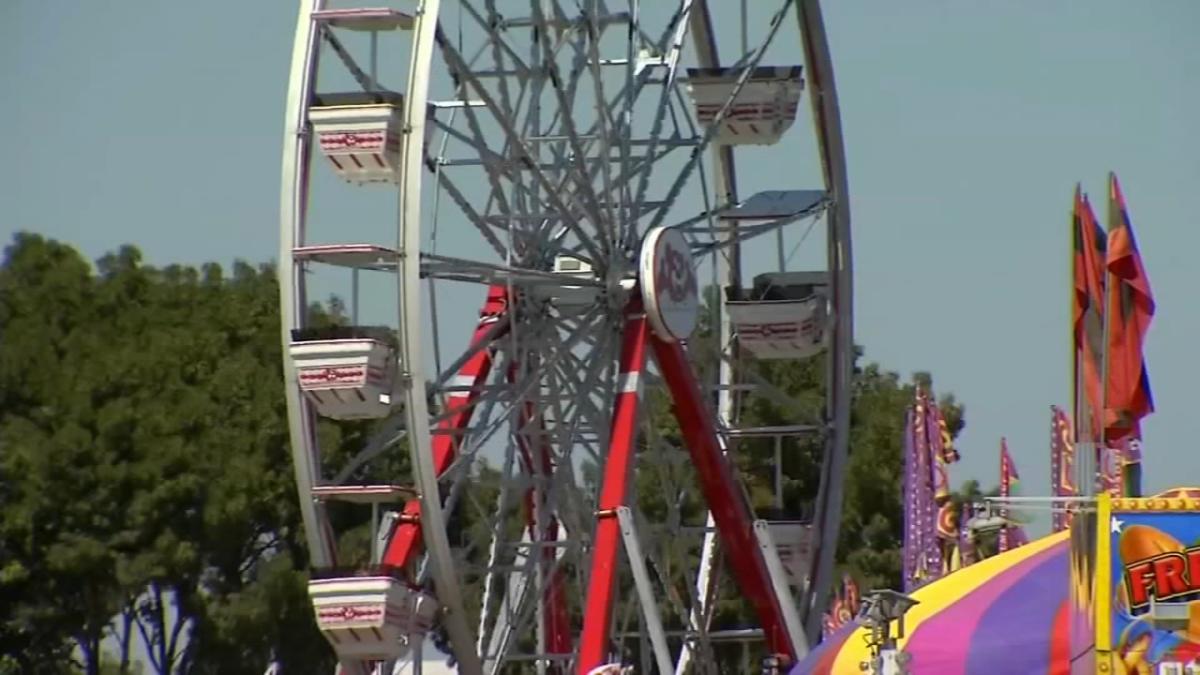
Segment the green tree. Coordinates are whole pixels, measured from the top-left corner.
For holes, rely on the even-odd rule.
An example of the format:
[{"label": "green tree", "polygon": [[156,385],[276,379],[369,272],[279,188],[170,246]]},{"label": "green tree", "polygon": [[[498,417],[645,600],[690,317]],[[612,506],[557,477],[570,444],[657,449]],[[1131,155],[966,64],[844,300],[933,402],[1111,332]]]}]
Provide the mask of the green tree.
[{"label": "green tree", "polygon": [[[294,490],[283,400],[277,287],[273,268],[236,264],[228,277],[218,266],[153,268],[142,263],[139,251],[129,246],[99,260],[94,271],[71,247],[22,233],[7,250],[0,272],[0,322],[5,328],[0,359],[0,567],[0,653],[11,654],[21,672],[61,672],[46,664],[68,664],[76,650],[84,673],[101,672],[100,641],[115,633],[122,648],[116,668],[128,668],[129,642],[143,642],[155,672],[259,673],[271,657],[304,669],[332,666],[332,654],[314,627],[305,591],[307,561]],[[319,433],[332,460],[360,447],[370,425],[321,423]],[[404,468],[402,452],[371,470],[395,473]],[[337,306],[313,309],[316,321],[339,321]],[[367,518],[341,512],[334,515],[351,530]]]},{"label": "green tree", "polygon": [[127,449],[109,441],[113,422],[106,405],[115,385],[93,379],[95,368],[90,361],[102,352],[103,338],[97,332],[102,314],[88,264],[67,246],[21,234],[8,252],[0,275],[0,325],[4,326],[4,348],[0,350],[0,440],[0,541],[5,542],[4,568],[0,575],[0,593],[7,597],[3,606],[4,648],[27,672],[53,672],[69,663],[72,645],[79,648],[85,673],[99,672],[99,646],[109,620],[125,602],[120,588],[114,584],[117,557],[110,543],[124,535],[121,521],[129,505],[133,478],[125,458]]}]

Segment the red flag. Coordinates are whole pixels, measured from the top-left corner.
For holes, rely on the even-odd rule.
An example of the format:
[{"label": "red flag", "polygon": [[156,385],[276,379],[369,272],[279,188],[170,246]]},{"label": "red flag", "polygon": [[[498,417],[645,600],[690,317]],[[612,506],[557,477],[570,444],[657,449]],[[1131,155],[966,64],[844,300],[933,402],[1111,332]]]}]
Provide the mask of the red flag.
[{"label": "red flag", "polygon": [[1130,436],[1140,437],[1140,419],[1155,411],[1143,354],[1145,337],[1155,311],[1155,302],[1137,245],[1122,193],[1115,174],[1110,174],[1109,217],[1106,264],[1112,286],[1109,300],[1108,381],[1105,422],[1105,438],[1111,442]]},{"label": "red flag", "polygon": [[[1095,440],[1100,429],[1102,362],[1104,351],[1104,333],[1103,312],[1105,292],[1104,285],[1105,238],[1088,201],[1076,186],[1073,223],[1074,237],[1074,288],[1073,305],[1076,382],[1083,385],[1083,401],[1077,400],[1075,414],[1077,434],[1091,433],[1091,439]],[[1082,428],[1078,422],[1083,419],[1079,405],[1082,401],[1091,410],[1093,423],[1090,428]]]},{"label": "red flag", "polygon": [[[1005,499],[1011,497],[1015,486],[1019,483],[1019,477],[1013,460],[1008,450],[1006,440],[1003,436],[1001,440],[1000,463],[1000,498]],[[1022,544],[1022,534],[1010,532],[1010,526],[1006,525],[1000,531],[998,539],[998,552],[1002,553]],[[1007,504],[1002,504],[1000,515],[1007,520],[1010,514]],[[1013,530],[1019,530],[1019,527],[1012,527]]]}]

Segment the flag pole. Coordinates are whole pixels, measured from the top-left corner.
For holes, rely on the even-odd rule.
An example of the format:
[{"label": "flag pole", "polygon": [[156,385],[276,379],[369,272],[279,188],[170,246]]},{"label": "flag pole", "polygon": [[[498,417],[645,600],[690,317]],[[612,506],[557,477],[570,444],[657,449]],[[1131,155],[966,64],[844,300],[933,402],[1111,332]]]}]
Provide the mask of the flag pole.
[{"label": "flag pole", "polygon": [[[1106,212],[1107,224],[1105,230],[1106,244],[1105,248],[1106,256],[1104,267],[1103,282],[1103,346],[1101,360],[1102,368],[1100,418],[1100,444],[1097,452],[1109,452],[1106,440],[1107,412],[1110,384],[1109,380],[1110,362],[1110,344],[1112,325],[1111,296],[1113,289],[1112,276],[1107,263],[1107,236],[1112,230],[1114,222],[1114,202],[1112,190],[1114,173],[1110,171],[1106,180],[1107,208]],[[1116,466],[1120,467],[1119,459]]]},{"label": "flag pole", "polygon": [[1072,432],[1075,448],[1075,472],[1076,494],[1090,496],[1095,494],[1095,445],[1091,436],[1091,420],[1084,381],[1084,371],[1081,365],[1082,346],[1078,341],[1074,323],[1076,306],[1079,301],[1075,290],[1075,260],[1083,251],[1076,251],[1076,242],[1082,243],[1083,214],[1079,208],[1083,203],[1081,184],[1077,183],[1071,221],[1069,249],[1071,253],[1071,263],[1069,267],[1071,299],[1069,318],[1071,325],[1071,357],[1073,369],[1072,385],[1073,427]]},{"label": "flag pole", "polygon": [[[1067,249],[1070,255],[1068,267],[1069,308],[1068,312],[1071,374],[1070,393],[1071,420],[1073,427],[1071,431],[1072,440],[1078,448],[1080,437],[1081,406],[1080,408],[1081,375],[1079,346],[1077,341],[1075,317],[1078,300],[1076,286],[1076,259],[1079,254],[1075,247],[1079,236],[1080,202],[1081,185],[1077,182],[1071,210],[1068,245]],[[1076,465],[1074,469],[1077,474],[1080,466]],[[1075,480],[1078,484],[1078,475]]]},{"label": "flag pole", "polygon": [[[1122,456],[1116,458],[1116,463],[1119,468],[1118,481],[1122,497],[1141,497],[1141,475],[1140,456],[1136,463],[1129,461],[1125,455],[1132,437],[1132,433],[1126,437],[1122,449]],[[1107,409],[1110,327],[1109,315],[1112,314],[1110,293],[1114,292],[1114,276],[1108,269],[1106,248],[1105,281],[1105,325],[1104,340],[1105,349],[1103,363],[1105,383],[1103,398]],[[1109,171],[1108,176],[1107,192],[1108,197],[1106,237],[1118,227],[1125,225],[1123,215],[1118,210],[1115,187],[1117,179],[1114,171]],[[1137,443],[1141,441],[1139,433]]]}]

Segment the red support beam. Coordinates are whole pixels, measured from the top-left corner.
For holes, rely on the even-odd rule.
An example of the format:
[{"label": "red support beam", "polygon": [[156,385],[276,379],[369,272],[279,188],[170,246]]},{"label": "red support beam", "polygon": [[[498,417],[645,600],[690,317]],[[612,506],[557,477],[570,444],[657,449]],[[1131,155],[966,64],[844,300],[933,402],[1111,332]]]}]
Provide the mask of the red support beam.
[{"label": "red support beam", "polygon": [[[463,436],[462,432],[469,426],[475,408],[475,404],[490,373],[493,363],[494,351],[491,347],[477,351],[461,368],[452,383],[461,386],[469,386],[470,390],[457,390],[450,393],[446,400],[446,415],[438,425],[432,441],[432,451],[435,469],[439,476],[449,468],[455,459]],[[382,558],[383,564],[406,570],[420,552],[422,545],[422,534],[420,524],[420,499],[412,499],[407,502]],[[487,339],[493,341],[500,336],[492,332],[509,305],[506,286],[495,285],[490,287],[477,327],[470,343],[470,348],[475,348]]]},{"label": "red support beam", "polygon": [[734,578],[758,615],[768,646],[774,654],[785,655],[793,661],[796,657],[787,632],[781,608],[774,592],[764,559],[753,533],[753,516],[726,457],[710,412],[706,406],[686,353],[680,343],[664,341],[651,333],[650,341],[660,370],[671,394],[674,412],[700,481],[703,494],[712,513]]},{"label": "red support beam", "polygon": [[639,406],[639,383],[645,364],[645,349],[648,331],[640,300],[634,299],[628,307],[619,364],[620,369],[608,451],[605,462],[596,525],[577,672],[582,675],[603,664],[609,649],[611,621],[617,586],[617,562],[621,536],[616,511],[618,507],[626,505],[626,497],[634,458]]}]

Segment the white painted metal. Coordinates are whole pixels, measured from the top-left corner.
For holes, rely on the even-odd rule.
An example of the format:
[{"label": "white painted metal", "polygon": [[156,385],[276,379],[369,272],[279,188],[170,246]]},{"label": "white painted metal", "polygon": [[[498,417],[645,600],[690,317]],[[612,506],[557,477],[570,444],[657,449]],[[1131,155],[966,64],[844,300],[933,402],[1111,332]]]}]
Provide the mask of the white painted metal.
[{"label": "white painted metal", "polygon": [[633,576],[641,610],[647,627],[649,640],[652,646],[654,657],[659,673],[668,673],[672,671],[672,663],[660,614],[657,599],[652,586],[632,514],[628,507],[618,507],[617,512],[622,537]]},{"label": "white painted metal", "polygon": [[375,32],[402,29],[408,29],[413,27],[413,15],[388,8],[338,8],[314,12],[313,19],[334,26],[351,30]]},{"label": "white painted metal", "polygon": [[848,461],[851,388],[855,355],[853,332],[853,304],[850,200],[843,138],[832,63],[819,0],[798,0],[797,11],[799,29],[804,38],[805,61],[809,66],[809,95],[821,156],[826,188],[832,202],[827,218],[828,226],[827,257],[832,289],[830,300],[834,316],[827,378],[829,435],[816,508],[816,526],[821,538],[812,580],[813,591],[802,608],[807,637],[814,641],[820,635],[822,620],[834,582],[834,563],[840,527],[846,465]]},{"label": "white painted metal", "polygon": [[789,583],[789,576],[784,567],[773,537],[771,524],[766,521],[760,520],[754,522],[754,535],[763,554],[774,591],[779,602],[788,634],[796,653],[803,654],[808,652],[808,643]]},{"label": "white painted metal", "polygon": [[[323,0],[300,0],[289,82],[283,146],[281,193],[279,279],[283,343],[290,344],[292,330],[303,327],[307,300],[302,276],[304,272],[302,264],[291,256],[293,249],[303,243],[305,234],[310,146],[307,141],[307,116],[316,64],[317,36],[311,14],[323,7]],[[321,464],[320,451],[316,443],[313,419],[299,388],[296,367],[289,358],[283,363],[285,392],[291,436],[293,467],[301,504],[301,511],[311,563],[315,566],[331,566],[336,558],[323,506],[310,501],[307,496],[317,481]]]},{"label": "white painted metal", "polygon": [[317,500],[338,501],[363,504],[375,504],[393,502],[408,498],[416,494],[412,488],[403,486],[386,484],[370,485],[351,485],[335,484],[317,486],[311,489],[311,496]]},{"label": "white painted metal", "polygon": [[786,573],[788,583],[794,588],[802,592],[806,591],[811,573],[814,538],[814,532],[811,524],[797,521],[770,521],[768,526],[775,549]]},{"label": "white painted metal", "polygon": [[446,533],[446,518],[440,502],[438,477],[433,465],[423,361],[419,255],[421,242],[421,172],[423,168],[427,102],[433,51],[438,30],[439,0],[422,0],[418,10],[410,59],[401,151],[400,215],[396,248],[399,261],[397,277],[400,315],[403,319],[399,331],[401,364],[411,461],[418,486],[424,497],[421,502],[421,527],[429,558],[429,565],[443,610],[442,618],[463,675],[482,675],[481,664],[467,620],[461,588]]}]

